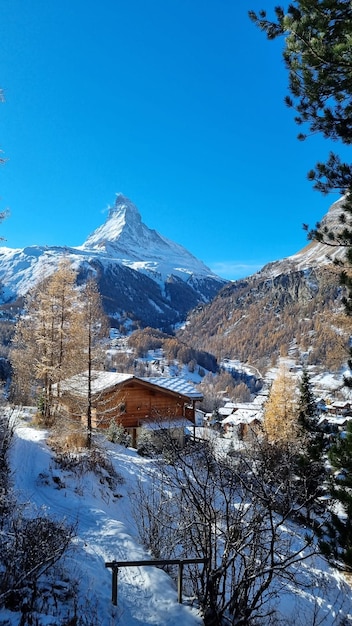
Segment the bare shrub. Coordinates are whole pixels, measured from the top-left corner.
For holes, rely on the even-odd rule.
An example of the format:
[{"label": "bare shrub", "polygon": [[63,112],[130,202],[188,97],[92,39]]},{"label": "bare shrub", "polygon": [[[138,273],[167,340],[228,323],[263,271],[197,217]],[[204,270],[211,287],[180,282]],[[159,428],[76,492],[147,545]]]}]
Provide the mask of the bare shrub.
[{"label": "bare shrub", "polygon": [[65,446],[68,450],[75,451],[79,451],[85,448],[86,446],[86,435],[81,432],[77,432],[69,434],[65,438]]},{"label": "bare shrub", "polygon": [[0,415],[0,526],[2,523],[3,517],[6,515],[7,511],[11,509],[12,504],[9,497],[10,485],[10,471],[9,454],[13,440],[14,430],[14,421],[12,416],[5,412]]},{"label": "bare shrub", "polygon": [[97,445],[93,447],[74,451],[75,450],[57,448],[55,458],[56,465],[61,469],[72,473],[78,476],[82,476],[90,472],[94,473],[99,479],[102,484],[106,484],[113,492],[117,486],[123,484],[124,480],[122,476],[116,471],[108,455],[104,449],[100,449]]},{"label": "bare shrub", "polygon": [[62,558],[68,549],[75,532],[74,526],[68,524],[63,520],[59,521],[51,519],[44,514],[40,514],[36,517],[26,517],[26,509],[16,508],[12,515],[8,516],[3,531],[3,537],[1,559],[0,586],[0,606],[4,606],[13,610],[19,610],[25,597],[29,608],[33,608],[40,594],[40,589],[47,571]]},{"label": "bare shrub", "polygon": [[87,445],[87,434],[86,432],[79,422],[76,422],[61,415],[57,415],[55,421],[52,425],[48,442],[50,446],[56,453],[69,452],[76,453],[86,449]]}]

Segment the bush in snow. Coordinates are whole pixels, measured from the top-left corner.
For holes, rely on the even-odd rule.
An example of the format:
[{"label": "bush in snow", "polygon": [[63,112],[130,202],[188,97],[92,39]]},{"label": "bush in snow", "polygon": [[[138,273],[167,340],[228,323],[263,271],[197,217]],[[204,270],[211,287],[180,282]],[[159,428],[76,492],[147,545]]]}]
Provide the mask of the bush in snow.
[{"label": "bush in snow", "polygon": [[9,496],[10,488],[10,476],[9,453],[13,439],[14,429],[14,423],[12,417],[5,413],[0,416],[0,525],[8,510],[11,510],[12,504]]},{"label": "bush in snow", "polygon": [[62,557],[66,553],[75,534],[74,527],[63,521],[56,521],[43,514],[33,517],[26,517],[26,509],[17,507],[12,514],[7,517],[2,533],[2,548],[0,560],[1,565],[0,578],[0,606],[4,606],[13,610],[21,610],[22,604],[25,599],[27,611],[33,609],[41,593],[41,584],[46,582],[44,576]]},{"label": "bush in snow", "polygon": [[125,429],[121,424],[117,424],[115,420],[111,420],[106,436],[109,441],[115,443],[129,447],[132,442],[132,437],[127,433]]}]

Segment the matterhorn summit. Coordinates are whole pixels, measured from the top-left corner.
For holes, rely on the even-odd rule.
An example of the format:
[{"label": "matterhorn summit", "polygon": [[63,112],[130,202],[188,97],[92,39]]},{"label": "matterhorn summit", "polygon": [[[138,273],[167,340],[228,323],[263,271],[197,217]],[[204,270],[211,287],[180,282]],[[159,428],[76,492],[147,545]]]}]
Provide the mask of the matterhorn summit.
[{"label": "matterhorn summit", "polygon": [[227,281],[217,276],[202,262],[181,246],[143,224],[138,208],[124,194],[117,194],[115,203],[109,210],[107,220],[91,234],[82,245],[77,247],[57,246],[53,247],[31,246],[21,249],[0,248],[0,282],[3,288],[2,303],[11,303],[23,296],[44,278],[56,271],[60,260],[64,257],[70,261],[77,272],[80,283],[92,275],[97,281],[106,313],[113,319],[123,319],[127,315],[137,323],[166,329],[184,320],[191,309],[202,303],[209,302]]},{"label": "matterhorn summit", "polygon": [[142,221],[141,216],[136,206],[122,194],[117,194],[114,206],[110,208],[106,222],[90,235],[80,249],[89,252],[98,251],[119,260],[124,264],[133,267],[137,262],[139,271],[144,271],[148,273],[155,272],[162,280],[166,280],[172,275],[186,275],[187,281],[192,274],[216,277],[206,265],[197,259],[182,246],[164,237],[154,230],[148,228]]},{"label": "matterhorn summit", "polygon": [[81,248],[88,250],[98,249],[127,250],[134,255],[138,249],[138,245],[144,241],[150,231],[142,222],[140,214],[136,206],[126,197],[122,193],[117,194],[114,206],[109,208],[108,218],[105,223],[94,231],[87,239]]}]

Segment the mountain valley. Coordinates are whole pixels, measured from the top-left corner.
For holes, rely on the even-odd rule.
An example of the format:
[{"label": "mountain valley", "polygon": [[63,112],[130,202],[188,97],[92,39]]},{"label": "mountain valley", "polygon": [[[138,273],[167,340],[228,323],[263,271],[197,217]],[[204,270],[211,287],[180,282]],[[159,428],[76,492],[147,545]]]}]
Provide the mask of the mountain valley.
[{"label": "mountain valley", "polygon": [[[262,376],[282,356],[289,354],[300,364],[314,367],[318,371],[338,371],[347,361],[350,332],[349,321],[344,312],[342,302],[343,290],[339,284],[339,268],[332,263],[332,258],[342,258],[344,250],[313,241],[302,250],[288,258],[270,263],[248,278],[229,282],[215,275],[201,262],[180,246],[166,239],[143,224],[137,208],[126,198],[120,194],[111,208],[106,222],[91,234],[83,245],[77,248],[39,248],[34,245],[19,251],[0,247],[0,280],[3,286],[2,323],[3,346],[1,352],[2,377],[7,373],[6,359],[12,324],[7,322],[8,317],[16,315],[27,292],[46,276],[55,271],[62,258],[68,258],[77,272],[79,284],[91,275],[97,280],[105,311],[109,317],[111,326],[124,335],[138,328],[153,328],[167,333],[166,338],[174,336],[180,346],[168,350],[183,355],[181,362],[194,361],[194,353],[210,355],[211,371],[228,359],[256,368]],[[332,205],[321,224],[332,230],[338,230],[342,199]],[[132,363],[137,356],[122,360],[120,366]],[[143,345],[148,345],[148,334],[141,340]],[[187,360],[184,355],[193,350],[192,356]]]}]

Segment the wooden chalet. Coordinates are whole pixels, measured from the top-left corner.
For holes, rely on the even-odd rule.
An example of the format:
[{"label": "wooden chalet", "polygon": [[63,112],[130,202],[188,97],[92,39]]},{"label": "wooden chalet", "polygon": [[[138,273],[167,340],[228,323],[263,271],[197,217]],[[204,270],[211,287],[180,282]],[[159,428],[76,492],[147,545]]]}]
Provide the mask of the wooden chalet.
[{"label": "wooden chalet", "polygon": [[[93,373],[90,380],[92,403],[92,424],[93,428],[107,429],[113,421],[123,426],[132,437],[134,446],[141,428],[145,427],[152,430],[165,428],[173,430],[173,436],[183,439],[183,434],[185,425],[195,424],[195,404],[204,398],[193,385],[180,378],[157,377],[141,378],[128,374],[102,371]],[[88,375],[83,373],[61,383],[57,395],[58,409],[72,419],[76,419],[85,422],[87,413],[87,403],[89,379]]]}]

